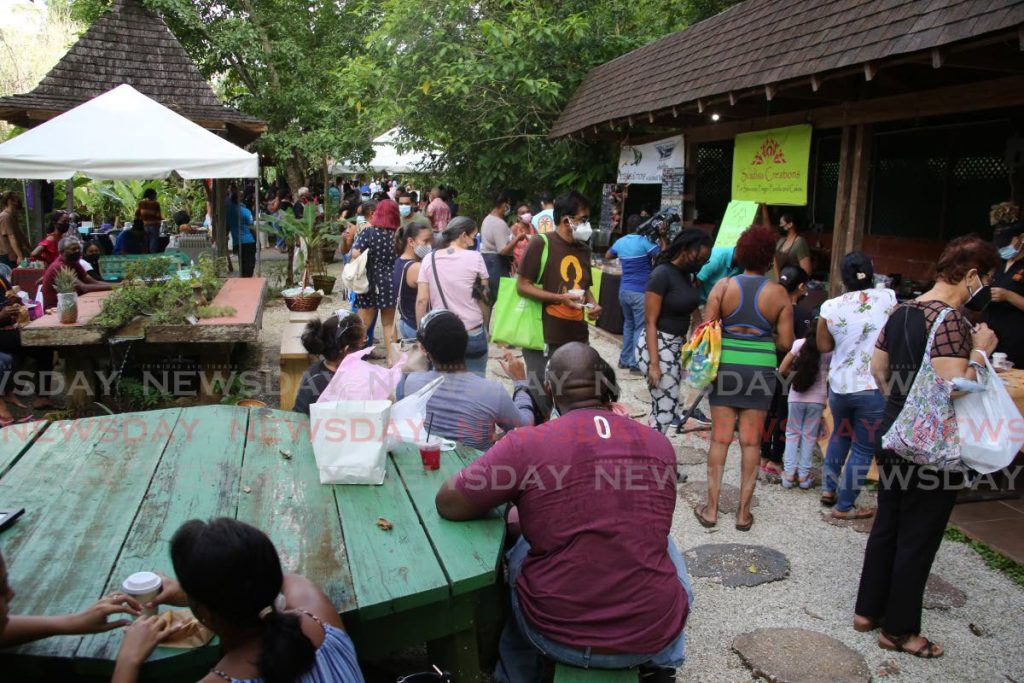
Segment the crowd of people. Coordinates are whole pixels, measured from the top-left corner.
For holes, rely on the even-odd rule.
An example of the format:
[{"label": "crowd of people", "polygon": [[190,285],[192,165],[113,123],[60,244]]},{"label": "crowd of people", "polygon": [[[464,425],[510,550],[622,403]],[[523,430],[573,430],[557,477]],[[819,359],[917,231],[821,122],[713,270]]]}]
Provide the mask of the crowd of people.
[{"label": "crowd of people", "polygon": [[[674,446],[665,435],[699,394],[687,386],[680,350],[701,321],[721,326],[721,363],[706,392],[710,415],[687,411],[696,422],[710,425],[706,502],[692,510],[699,525],[710,528],[720,524],[721,486],[731,444],[738,440],[741,486],[734,528],[745,533],[755,526],[751,502],[759,479],[777,480],[783,489],[809,490],[816,484],[813,456],[827,411],[834,422],[822,466],[820,502],[840,521],[873,517],[851,626],[858,631],[879,630],[878,646],[926,658],[942,656],[942,648],[920,633],[924,587],[965,472],[955,472],[952,485],[936,489],[921,485],[923,468],[882,447],[881,437],[905,409],[928,411],[909,402],[911,380],[926,364],[938,377],[974,379],[986,356],[997,350],[1020,358],[1019,337],[1024,315],[1024,226],[1005,225],[989,240],[974,235],[951,240],[936,263],[934,285],[915,298],[901,300],[876,274],[872,258],[859,251],[842,256],[839,271],[844,291],[811,309],[806,304],[812,273],[811,254],[792,214],[782,214],[778,226],[754,225],[732,245],[716,248],[711,234],[699,228],[666,225],[660,232],[638,231],[639,219],[605,254],[622,262],[621,302],[625,323],[621,354],[610,363],[589,345],[590,325],[602,312],[591,291],[591,204],[576,191],[523,203],[496,192],[481,223],[460,213],[448,188],[433,188],[425,197],[392,181],[333,184],[322,209],[352,221],[340,247],[349,259],[367,253],[368,289],[355,295],[350,309],[308,323],[301,341],[319,359],[302,378],[294,410],[307,414],[349,355],[363,354],[379,321],[387,350],[399,339],[419,347],[425,366],[406,371],[394,394],[398,400],[444,377],[427,406],[434,433],[485,452],[444,484],[435,496],[438,513],[451,521],[477,519],[506,504],[510,543],[506,555],[511,613],[500,638],[497,681],[540,681],[547,660],[600,668],[639,668],[646,681],[670,681],[684,661],[684,627],[695,600],[684,560],[670,534],[679,483]],[[263,532],[233,520],[190,521],[175,533],[170,550],[177,579],[166,578],[156,603],[185,604],[223,640],[223,657],[207,680],[361,681],[352,643],[320,589],[301,577],[283,575],[276,552]],[[82,614],[65,617],[6,617],[6,605],[13,595],[0,565],[0,646],[52,635],[111,629],[128,622],[105,620],[115,612],[137,616],[142,606],[124,595],[110,595]],[[543,349],[503,349],[500,364],[513,389],[488,376],[490,309],[504,286],[540,304]],[[168,632],[162,621],[138,618],[127,629],[114,681],[134,681],[141,663]],[[645,377],[652,400],[646,423],[631,418],[619,401],[618,370]],[[270,212],[321,210],[304,187],[293,203],[287,191],[273,189]],[[856,506],[873,459],[882,473],[876,509]],[[73,264],[80,246],[57,239],[57,258]],[[244,589],[223,577],[251,575]],[[629,470],[630,486],[614,485],[624,467]],[[243,274],[251,252],[240,238]],[[511,486],[495,472],[514,474]]]}]

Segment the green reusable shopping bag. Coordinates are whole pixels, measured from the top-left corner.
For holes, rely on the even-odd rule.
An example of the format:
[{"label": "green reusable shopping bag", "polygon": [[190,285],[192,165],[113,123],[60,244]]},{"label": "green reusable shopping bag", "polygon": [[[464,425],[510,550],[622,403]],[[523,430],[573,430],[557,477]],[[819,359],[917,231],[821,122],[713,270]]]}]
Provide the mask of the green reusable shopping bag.
[{"label": "green reusable shopping bag", "polygon": [[[519,295],[516,285],[517,278],[501,278],[497,300],[492,311],[492,321],[491,340],[497,342],[527,349],[544,350],[544,338],[542,322],[543,303]],[[546,235],[541,235],[544,245],[536,284],[539,286],[545,269],[548,255],[548,243]]]}]

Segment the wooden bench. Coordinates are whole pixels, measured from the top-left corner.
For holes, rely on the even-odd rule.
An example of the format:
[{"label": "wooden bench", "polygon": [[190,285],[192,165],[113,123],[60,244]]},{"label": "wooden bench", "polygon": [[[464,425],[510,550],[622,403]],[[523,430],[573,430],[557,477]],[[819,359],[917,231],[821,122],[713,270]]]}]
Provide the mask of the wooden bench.
[{"label": "wooden bench", "polygon": [[307,321],[293,320],[286,324],[282,331],[279,362],[280,368],[280,410],[290,410],[294,408],[296,396],[303,375],[308,368],[316,361],[316,357],[309,354],[302,343],[301,336]]},{"label": "wooden bench", "polygon": [[583,669],[558,663],[555,668],[554,683],[638,683],[638,671],[634,669],[609,670],[605,669]]},{"label": "wooden bench", "polygon": [[99,267],[103,280],[113,282],[122,280],[126,269],[130,263],[160,258],[167,258],[170,262],[167,275],[172,276],[182,267],[188,268],[191,264],[191,258],[183,252],[174,250],[168,250],[160,254],[137,254],[100,256]]}]

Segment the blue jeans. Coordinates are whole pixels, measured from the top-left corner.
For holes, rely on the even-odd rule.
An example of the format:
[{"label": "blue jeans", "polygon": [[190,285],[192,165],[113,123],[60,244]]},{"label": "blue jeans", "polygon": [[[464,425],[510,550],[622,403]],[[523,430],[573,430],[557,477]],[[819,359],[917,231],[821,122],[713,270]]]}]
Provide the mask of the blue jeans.
[{"label": "blue jeans", "polygon": [[466,352],[466,366],[468,371],[485,378],[488,359],[488,350],[489,348],[486,330],[481,327],[478,333],[469,335]]},{"label": "blue jeans", "polygon": [[[516,590],[516,582],[530,547],[524,536],[520,538],[506,556],[513,614],[506,622],[499,645],[499,660],[494,675],[498,683],[533,683],[540,680],[544,657],[579,668],[608,669],[627,669],[642,665],[659,668],[676,669],[684,663],[685,633],[681,634],[661,651],[654,654],[599,654],[562,645],[548,639],[533,629],[522,614]],[[684,559],[670,537],[667,544],[669,554],[676,568],[679,579],[687,593],[691,612],[694,598],[689,576]]]},{"label": "blue jeans", "polygon": [[871,463],[886,403],[884,396],[877,390],[864,391],[847,394],[834,393],[830,388],[829,401],[833,422],[833,430],[828,444],[823,471],[822,492],[834,492],[839,488],[835,510],[845,512],[853,508]]},{"label": "blue jeans", "polygon": [[400,338],[404,340],[415,340],[417,337],[417,332],[416,328],[409,326],[403,319],[399,318],[398,323]]},{"label": "blue jeans", "polygon": [[820,431],[821,419],[824,409],[824,403],[790,402],[788,406],[788,416],[785,429],[785,446],[783,458],[784,471],[788,475],[798,472],[800,477],[806,478],[811,468],[813,450]]},{"label": "blue jeans", "polygon": [[160,225],[155,226],[145,226],[144,231],[146,236],[149,252],[152,254],[160,253]]},{"label": "blue jeans", "polygon": [[624,321],[623,334],[623,346],[619,360],[620,364],[630,368],[636,367],[637,363],[635,348],[639,337],[644,328],[644,293],[625,290],[620,290],[619,299]]}]

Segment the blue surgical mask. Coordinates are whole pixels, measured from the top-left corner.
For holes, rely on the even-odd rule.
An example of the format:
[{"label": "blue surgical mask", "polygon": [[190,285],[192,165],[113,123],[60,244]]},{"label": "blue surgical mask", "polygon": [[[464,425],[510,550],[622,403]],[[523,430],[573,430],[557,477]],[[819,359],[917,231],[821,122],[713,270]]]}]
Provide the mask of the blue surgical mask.
[{"label": "blue surgical mask", "polygon": [[360,215],[356,217],[356,223],[357,225],[361,225],[366,223],[366,219],[364,216]]},{"label": "blue surgical mask", "polygon": [[399,205],[400,215],[404,218],[410,216],[412,212],[412,205],[404,204]]},{"label": "blue surgical mask", "polygon": [[1018,256],[1020,252],[1020,248],[1014,247],[1012,243],[1004,247],[999,250],[999,255],[1003,260],[1008,261]]}]

